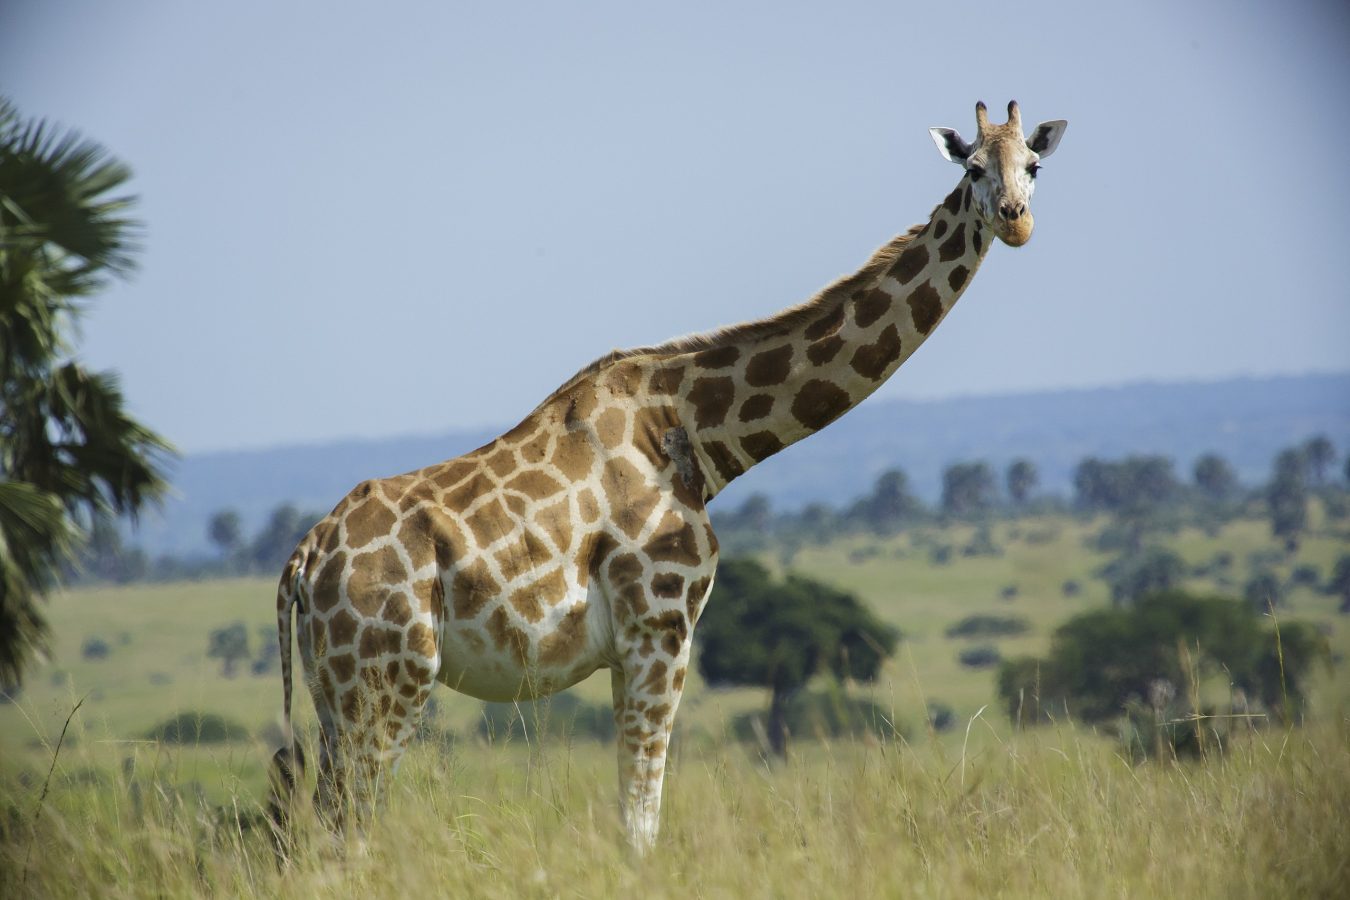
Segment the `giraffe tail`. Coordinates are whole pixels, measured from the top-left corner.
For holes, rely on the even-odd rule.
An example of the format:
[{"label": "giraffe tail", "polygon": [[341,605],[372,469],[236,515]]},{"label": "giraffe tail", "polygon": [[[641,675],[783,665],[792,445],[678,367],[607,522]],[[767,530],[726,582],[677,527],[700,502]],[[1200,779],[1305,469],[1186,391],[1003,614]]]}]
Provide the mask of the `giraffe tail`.
[{"label": "giraffe tail", "polygon": [[295,741],[291,720],[293,680],[292,675],[292,632],[293,612],[298,600],[299,585],[304,567],[301,555],[297,552],[287,563],[280,580],[277,595],[277,618],[283,692],[283,746],[272,756],[268,813],[271,821],[274,847],[279,864],[283,864],[292,856],[293,844],[290,824],[291,812],[297,780],[304,775],[305,761],[303,751]]}]

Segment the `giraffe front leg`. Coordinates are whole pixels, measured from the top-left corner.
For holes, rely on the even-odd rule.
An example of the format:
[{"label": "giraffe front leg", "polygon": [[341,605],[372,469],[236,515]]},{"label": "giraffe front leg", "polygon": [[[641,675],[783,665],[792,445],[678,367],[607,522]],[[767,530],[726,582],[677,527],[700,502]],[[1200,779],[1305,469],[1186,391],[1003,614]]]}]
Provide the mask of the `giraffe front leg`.
[{"label": "giraffe front leg", "polygon": [[687,627],[654,636],[649,635],[638,647],[625,654],[622,669],[612,671],[612,687],[618,739],[618,760],[621,815],[631,844],[639,854],[645,854],[654,845],[659,829],[659,816],[668,745],[675,714],[681,696],[690,650]]}]

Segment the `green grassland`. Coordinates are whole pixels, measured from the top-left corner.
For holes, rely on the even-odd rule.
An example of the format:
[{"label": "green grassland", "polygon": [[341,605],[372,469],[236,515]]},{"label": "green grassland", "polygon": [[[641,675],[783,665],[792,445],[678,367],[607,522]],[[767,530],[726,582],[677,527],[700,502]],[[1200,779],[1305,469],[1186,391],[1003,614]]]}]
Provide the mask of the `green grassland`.
[{"label": "green grassland", "polygon": [[[728,736],[730,717],[765,705],[759,690],[713,690],[691,677],[675,730],[661,845],[646,861],[629,857],[616,822],[613,748],[571,735],[530,733],[490,744],[473,735],[481,704],[440,688],[435,726],[451,736],[415,745],[362,845],[338,856],[321,840],[285,875],[277,874],[255,821],[281,697],[277,673],[222,678],[220,662],[205,656],[209,631],[242,619],[254,644],[274,620],[274,583],[258,579],[74,590],[52,597],[53,653],[0,712],[0,885],[17,879],[31,895],[86,896],[403,893],[415,886],[463,896],[604,896],[641,889],[654,896],[1332,896],[1350,880],[1350,686],[1342,665],[1313,678],[1305,728],[1252,730],[1208,762],[1130,764],[1110,739],[1074,722],[1016,733],[996,701],[994,670],[963,668],[956,655],[972,641],[945,637],[947,627],[976,612],[1023,616],[1032,627],[1023,635],[992,641],[1006,657],[1045,651],[1052,630],[1072,614],[1107,604],[1107,587],[1091,574],[1110,557],[1088,548],[1101,523],[1062,517],[997,523],[992,530],[998,556],[961,556],[973,528],[937,527],[888,538],[852,536],[797,551],[790,568],[855,591],[906,636],[878,683],[844,687],[890,710],[899,732],[890,740],[798,741],[790,763],[772,766]],[[1196,579],[1188,588],[1234,593],[1250,573],[1250,555],[1272,549],[1267,523],[1241,520],[1212,535],[1190,529],[1168,538],[1169,546],[1197,567],[1224,551],[1235,559],[1228,584]],[[248,728],[249,740],[181,747],[147,739],[151,727],[180,711],[221,715]],[[1278,615],[1322,625],[1336,660],[1350,652],[1347,623],[1332,598],[1298,586]],[[1280,571],[1311,563],[1325,574],[1350,540],[1315,516],[1311,533]],[[954,708],[958,725],[942,735],[928,729],[923,709],[931,701]],[[573,690],[591,702],[608,702],[608,677],[602,672]],[[43,800],[39,799],[62,725],[80,698]],[[84,660],[80,650],[90,637],[110,645],[105,659]],[[308,700],[301,697],[297,719],[302,732],[313,725]],[[932,562],[934,545],[957,547],[946,564]],[[1083,586],[1075,597],[1061,591],[1069,578]]]}]

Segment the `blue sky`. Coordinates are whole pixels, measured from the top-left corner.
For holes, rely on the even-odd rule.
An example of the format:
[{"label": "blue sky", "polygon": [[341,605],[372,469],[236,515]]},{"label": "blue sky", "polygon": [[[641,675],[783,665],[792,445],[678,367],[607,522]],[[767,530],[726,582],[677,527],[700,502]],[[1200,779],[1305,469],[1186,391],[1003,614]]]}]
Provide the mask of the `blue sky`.
[{"label": "blue sky", "polygon": [[772,313],[855,268],[893,234],[924,218],[960,175],[935,152],[926,128],[946,124],[973,136],[973,102],[1021,101],[1025,123],[1066,117],[1070,129],[1038,182],[1035,237],[1025,249],[996,246],[954,315],[878,395],[929,397],[1350,368],[1350,168],[1350,12],[1340,3],[1189,2],[988,4],[780,3],[588,4],[171,2],[19,1],[0,7],[0,87],[27,113],[81,129],[133,166],[147,232],[140,273],[100,298],[85,322],[82,354],[94,366],[118,369],[136,413],[188,452],[512,424],[576,368],[603,352]]}]

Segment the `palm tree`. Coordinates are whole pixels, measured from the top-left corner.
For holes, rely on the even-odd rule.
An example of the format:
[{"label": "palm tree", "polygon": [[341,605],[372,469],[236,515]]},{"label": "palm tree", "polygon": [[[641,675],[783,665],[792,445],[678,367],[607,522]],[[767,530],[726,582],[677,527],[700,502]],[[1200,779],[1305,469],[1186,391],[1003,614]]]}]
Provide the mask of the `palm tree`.
[{"label": "palm tree", "polygon": [[45,645],[46,624],[39,603],[63,564],[71,563],[80,539],[99,518],[134,514],[165,488],[163,467],[173,450],[165,440],[127,415],[115,375],[87,370],[73,359],[72,333],[89,295],[132,271],[138,224],[125,216],[134,200],[118,193],[131,172],[99,146],[71,132],[54,132],[41,121],[23,121],[10,102],[0,97],[0,684],[19,684],[26,665]]}]

